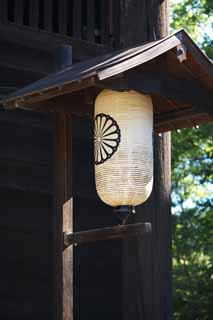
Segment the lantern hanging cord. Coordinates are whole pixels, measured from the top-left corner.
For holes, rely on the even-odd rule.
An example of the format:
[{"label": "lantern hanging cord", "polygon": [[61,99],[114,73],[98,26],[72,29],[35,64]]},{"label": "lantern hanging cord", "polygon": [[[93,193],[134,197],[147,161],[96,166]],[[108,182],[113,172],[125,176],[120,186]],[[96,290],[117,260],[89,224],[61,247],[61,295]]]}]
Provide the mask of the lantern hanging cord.
[{"label": "lantern hanging cord", "polygon": [[122,225],[125,225],[126,224],[128,220],[131,215],[136,213],[135,208],[134,206],[124,205],[120,206],[114,207],[114,211],[117,216],[117,217],[122,223]]}]

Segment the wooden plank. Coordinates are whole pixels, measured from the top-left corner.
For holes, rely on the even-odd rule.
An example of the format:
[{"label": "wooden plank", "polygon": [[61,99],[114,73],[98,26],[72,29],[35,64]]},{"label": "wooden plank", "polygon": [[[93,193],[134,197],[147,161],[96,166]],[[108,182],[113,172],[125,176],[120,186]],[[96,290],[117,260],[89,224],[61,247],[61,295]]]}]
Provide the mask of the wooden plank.
[{"label": "wooden plank", "polygon": [[[54,297],[54,304],[55,308],[54,317],[55,320],[73,320],[73,254],[72,247],[66,248],[64,251],[63,242],[63,232],[73,232],[72,187],[72,126],[71,119],[61,112],[60,114],[55,114],[54,120],[55,128],[55,163],[54,167],[55,187],[55,204],[54,227]],[[56,61],[61,55],[61,51],[70,51],[70,46],[65,46],[60,49],[56,57]],[[67,65],[71,64],[71,61],[66,60]],[[68,57],[71,55],[66,55],[64,56]]]},{"label": "wooden plank", "polygon": [[42,91],[42,90],[35,92],[34,95],[29,95],[29,100],[27,96],[25,97],[18,98],[14,100],[9,101],[6,103],[4,103],[4,107],[8,109],[21,108],[23,107],[27,109],[31,109],[33,108],[37,109],[38,106],[35,103],[44,101],[54,97],[60,96],[64,94],[69,93],[80,91],[83,89],[95,86],[95,77],[92,77],[87,79],[69,84],[69,83],[63,87],[59,86],[54,87],[50,89]]},{"label": "wooden plank", "polygon": [[82,1],[80,0],[73,0],[73,37],[77,39],[81,39],[81,35],[82,17]]},{"label": "wooden plank", "polygon": [[199,80],[203,86],[204,87],[208,89],[209,91],[213,91],[213,77],[211,77],[207,75],[204,76],[204,75],[200,77],[199,76]]},{"label": "wooden plank", "polygon": [[87,40],[91,42],[94,42],[95,38],[94,39],[95,22],[95,0],[87,0]]},{"label": "wooden plank", "polygon": [[[7,68],[8,70],[20,72],[21,78],[20,76],[20,81],[22,84],[22,80],[34,81],[34,79],[38,79],[47,75],[51,71],[53,58],[50,55],[35,49],[25,47],[18,45],[14,45],[10,43],[5,42],[1,41],[0,62],[0,66],[3,68]],[[24,73],[32,73],[32,78],[25,79]],[[18,81],[16,86],[20,86]],[[1,73],[1,81],[3,81]],[[4,80],[13,80],[8,77],[9,79]],[[6,84],[6,81],[3,82]]]},{"label": "wooden plank", "polygon": [[170,112],[166,112],[155,116],[154,121],[155,119],[154,127],[157,128],[160,126],[168,124],[168,126],[171,122],[175,122],[178,120],[191,120],[191,118],[196,117],[197,117],[200,112],[202,115],[202,111],[199,112],[198,108],[192,107],[191,108],[187,108],[174,111]]},{"label": "wooden plank", "polygon": [[[97,95],[95,91],[94,92],[89,89],[90,93],[90,101],[87,101],[87,94],[80,93],[78,92],[56,97],[52,99],[49,99],[43,102],[41,102],[35,105],[36,110],[41,110],[47,112],[63,112],[67,114],[68,115],[74,115],[86,117],[93,119],[94,107],[94,102],[95,98]],[[81,106],[80,108],[78,107]]]},{"label": "wooden plank", "polygon": [[[143,41],[143,39],[139,40],[138,23],[139,22],[137,18],[139,7],[138,3],[141,1],[137,1],[135,2],[130,0],[128,3],[124,0],[120,0],[120,15],[119,19],[120,27],[119,33],[120,35],[120,47],[129,47],[134,44],[135,44],[140,41]],[[140,24],[143,24],[144,21],[143,16],[144,13],[141,13],[141,17]],[[140,36],[141,38],[141,33]]]},{"label": "wooden plank", "polygon": [[29,23],[30,27],[34,28],[38,28],[39,26],[39,0],[29,0],[30,4],[29,9]]},{"label": "wooden plank", "polygon": [[14,5],[14,22],[21,25],[23,24],[23,0],[15,0]]},{"label": "wooden plank", "polygon": [[[0,238],[1,248],[0,258],[1,262],[0,289],[0,301],[1,299],[0,312],[0,319],[29,319],[33,320],[45,318],[46,319],[52,319],[52,301],[51,297],[52,291],[52,237],[51,233],[52,213],[52,197],[39,194],[39,191],[32,193],[19,192],[8,186],[8,188],[1,188],[0,194],[1,198]],[[10,167],[5,173],[10,174]],[[34,222],[37,224],[34,229]]]},{"label": "wooden plank", "polygon": [[[185,31],[184,31],[177,33],[177,37],[183,42],[187,49],[191,54],[196,61],[197,65],[201,67],[209,76],[212,76],[212,64],[211,62],[205,54],[201,51],[187,34]],[[186,63],[187,65],[187,62]]]},{"label": "wooden plank", "polygon": [[67,26],[68,28],[67,19],[67,0],[60,0],[60,2],[58,10],[58,25],[59,33],[63,34],[67,34]]},{"label": "wooden plank", "polygon": [[112,43],[112,47],[115,48],[119,48],[120,46],[120,1],[113,1],[113,6],[112,11],[113,15],[112,19],[113,23]]},{"label": "wooden plank", "polygon": [[128,82],[129,82],[129,88],[135,89],[148,94],[154,93],[164,97],[168,99],[174,100],[178,102],[179,104],[184,103],[188,103],[198,107],[200,111],[201,110],[210,112],[210,109],[212,109],[212,104],[213,94],[204,88],[200,86],[199,82],[195,80],[180,79],[172,78],[169,74],[163,73],[148,73],[144,72],[139,75],[134,74],[130,75]]},{"label": "wooden plank", "polygon": [[67,247],[71,245],[88,243],[93,242],[100,241],[117,239],[118,238],[122,239],[135,237],[139,238],[146,234],[147,233],[151,232],[151,224],[149,223],[139,223],[137,224],[121,225],[110,227],[99,229],[89,230],[80,232],[70,233],[65,233],[64,236],[64,243],[65,247]]},{"label": "wooden plank", "polygon": [[72,232],[72,188],[71,183],[72,179],[71,172],[71,120],[67,118],[64,114],[57,114],[55,118],[55,178],[56,182],[55,189],[56,200],[55,207],[56,209],[54,226],[55,244],[54,250],[55,258],[54,264],[55,268],[55,288],[54,292],[55,304],[55,319],[62,319],[62,312],[63,314],[63,319],[66,320],[72,319],[73,307],[73,278],[72,270],[73,266],[72,247],[68,247],[63,252],[63,232]]},{"label": "wooden plank", "polygon": [[50,32],[52,32],[53,25],[52,21],[53,9],[52,0],[45,0],[43,4],[44,6],[44,29]]},{"label": "wooden plank", "polygon": [[[136,319],[151,320],[166,320],[171,319],[171,272],[172,268],[171,263],[171,225],[170,202],[170,140],[168,135],[162,135],[160,136],[154,135],[154,177],[153,190],[148,200],[142,205],[137,207],[137,214],[133,216],[132,223],[147,221],[152,223],[152,230],[151,237],[146,237],[143,239],[124,240],[123,247],[123,270],[122,274],[123,282],[122,290],[123,308],[123,315],[122,320]],[[148,41],[152,41],[153,37],[165,36],[164,32],[166,23],[164,5],[168,1],[155,0],[157,1],[146,1],[146,14],[149,19],[144,21],[149,23],[146,35],[138,30],[136,39],[133,28],[129,28],[127,33],[123,35],[124,45],[133,39],[135,44],[140,41],[141,37],[145,37]],[[126,17],[120,17],[120,21],[124,21],[126,25],[143,23],[139,14],[133,23],[131,14]],[[137,6],[140,1],[129,0],[129,1],[121,0],[126,7]]]},{"label": "wooden plank", "polygon": [[128,90],[132,89],[146,94],[155,94],[168,100],[172,100],[177,101],[178,105],[181,105],[181,103],[190,104],[197,106],[198,110],[205,112],[211,112],[212,106],[213,94],[200,86],[200,84],[195,80],[182,79],[178,79],[171,77],[168,73],[150,72],[143,71],[141,72],[137,72],[131,71],[126,74],[125,78],[121,79],[116,79],[116,77],[114,81],[104,81],[96,83],[98,86],[120,91],[124,90]]},{"label": "wooden plank", "polygon": [[108,45],[109,43],[110,38],[109,37],[109,12],[110,14],[109,7],[109,1],[107,0],[102,0],[101,3],[101,29],[100,31],[101,43],[104,44]]},{"label": "wooden plank", "polygon": [[50,33],[44,30],[34,30],[26,26],[18,26],[13,24],[5,25],[0,23],[0,34],[1,42],[5,41],[8,43],[17,44],[21,45],[25,48],[31,48],[40,50],[42,52],[47,52],[52,54],[61,44],[67,44],[72,45],[73,49],[73,59],[79,61],[91,58],[105,53],[109,51],[108,47],[101,46],[97,44],[79,40],[59,34]]},{"label": "wooden plank", "polygon": [[0,16],[0,20],[3,24],[4,23],[8,21],[8,15],[7,17],[8,11],[7,7],[8,3],[7,5],[7,0],[1,0],[1,5]]},{"label": "wooden plank", "polygon": [[160,42],[156,45],[153,44],[153,46],[149,48],[151,49],[145,50],[139,54],[138,54],[129,59],[125,59],[122,61],[118,61],[118,64],[116,64],[102,71],[99,71],[98,76],[100,80],[103,80],[109,77],[111,77],[127,70],[138,66],[153,59],[166,52],[180,44],[180,40],[174,36],[172,36],[164,41]]},{"label": "wooden plank", "polygon": [[204,123],[209,123],[213,121],[213,116],[212,116],[205,114],[199,113],[201,114],[196,114],[192,113],[192,116],[189,118],[180,117],[175,119],[160,121],[156,121],[156,123],[154,126],[155,131],[156,133],[160,133],[173,130],[185,128],[191,128],[196,125],[200,125]]},{"label": "wooden plank", "polygon": [[50,133],[52,132],[52,122],[50,118],[49,114],[45,113],[33,112],[29,112],[21,110],[17,110],[12,112],[8,112],[1,108],[0,111],[0,122],[1,126],[5,124],[8,128],[9,124],[12,128],[12,126],[25,127],[25,129],[30,128],[30,130],[34,129],[39,130],[43,130]]},{"label": "wooden plank", "polygon": [[109,0],[108,3],[109,1],[109,28],[110,36],[112,36],[113,30],[113,0]]}]

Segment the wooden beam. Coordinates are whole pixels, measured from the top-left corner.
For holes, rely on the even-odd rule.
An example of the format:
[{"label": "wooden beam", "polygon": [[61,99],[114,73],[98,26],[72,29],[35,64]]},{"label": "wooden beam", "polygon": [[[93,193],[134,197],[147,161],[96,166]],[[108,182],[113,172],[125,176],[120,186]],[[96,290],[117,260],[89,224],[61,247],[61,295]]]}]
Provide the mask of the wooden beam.
[{"label": "wooden beam", "polygon": [[138,224],[121,225],[110,227],[79,232],[73,233],[64,233],[64,244],[65,248],[71,245],[75,245],[93,242],[100,241],[117,239],[120,238],[120,239],[136,237],[140,238],[141,237],[145,234],[151,232],[151,224],[149,223],[136,223]]},{"label": "wooden beam", "polygon": [[200,115],[205,114],[208,112],[204,112],[194,107],[190,107],[192,108],[187,108],[173,111],[169,112],[162,113],[154,117],[154,128],[156,129],[164,125],[168,125],[168,126],[173,122],[179,121],[190,120],[195,117],[197,117]]},{"label": "wooden beam", "polygon": [[50,33],[45,30],[34,30],[26,26],[18,26],[13,24],[9,24],[5,25],[0,23],[0,36],[1,42],[3,41],[9,43],[22,45],[26,48],[31,48],[40,50],[41,52],[45,52],[53,54],[56,49],[62,44],[67,44],[72,46],[73,50],[73,59],[78,61],[91,58],[105,53],[109,52],[109,48],[105,46],[80,40],[77,40],[67,36],[59,34]]},{"label": "wooden beam", "polygon": [[39,111],[39,110],[49,112],[55,112],[60,113],[62,112],[68,115],[74,115],[93,118],[93,111],[94,107],[92,103],[87,103],[86,98],[83,94],[79,95],[80,96],[74,95],[68,95],[68,97],[65,96],[61,97],[57,97],[53,99],[50,99],[42,103],[35,104],[35,108],[34,106],[33,109]]},{"label": "wooden beam", "polygon": [[189,53],[193,56],[197,63],[198,64],[200,65],[207,75],[208,74],[211,78],[212,76],[212,69],[211,62],[208,58],[195,44],[185,31],[181,31],[176,35],[186,47],[188,52]]},{"label": "wooden beam", "polygon": [[134,73],[128,75],[127,83],[129,87],[147,94],[158,94],[170,100],[174,100],[180,102],[189,103],[195,106],[204,111],[209,108],[212,108],[213,95],[205,89],[201,87],[197,81],[193,80],[182,79],[178,79],[172,78],[169,74],[161,73],[143,72],[139,74]]},{"label": "wooden beam", "polygon": [[200,86],[195,80],[179,79],[173,78],[171,75],[164,73],[141,71],[143,72],[128,71],[123,78],[116,78],[110,81],[104,81],[97,83],[97,86],[111,89],[119,91],[129,90],[131,89],[147,94],[157,94],[166,98],[166,99],[191,104],[201,110],[205,112],[212,109],[213,94],[209,92],[205,89]]},{"label": "wooden beam", "polygon": [[[4,107],[8,109],[22,108],[27,109],[33,109],[33,108],[37,109],[37,103],[42,103],[45,107],[45,102],[49,99],[59,97],[59,99],[64,95],[72,93],[77,94],[78,94],[78,91],[82,91],[84,89],[92,87],[95,85],[96,78],[93,75],[92,77],[83,79],[72,83],[68,83],[62,86],[57,85],[55,86],[42,91],[35,91],[32,95],[28,96],[24,96],[8,102],[4,104]],[[60,110],[61,103],[60,104],[59,108]]]},{"label": "wooden beam", "polygon": [[21,45],[15,45],[7,41],[1,41],[0,60],[0,67],[4,68],[4,69],[8,68],[10,70],[15,70],[20,71],[23,75],[23,72],[31,72],[35,75],[34,80],[35,77],[40,78],[45,76],[50,73],[53,66],[53,57],[48,53],[38,51],[40,50],[25,47]]},{"label": "wooden beam", "polygon": [[[73,228],[72,189],[72,120],[63,113],[60,113],[55,115],[54,119],[55,127],[55,174],[54,172],[55,180],[55,203],[54,236],[54,305],[55,309],[54,318],[56,320],[73,320],[73,254],[72,247],[66,248],[63,252],[63,232],[72,232]],[[70,49],[68,46],[63,46],[60,50],[56,58],[60,61],[61,55],[61,50],[64,52],[69,53]],[[66,62],[68,67],[71,63],[69,58]],[[65,54],[66,58],[71,56],[69,54]]]}]

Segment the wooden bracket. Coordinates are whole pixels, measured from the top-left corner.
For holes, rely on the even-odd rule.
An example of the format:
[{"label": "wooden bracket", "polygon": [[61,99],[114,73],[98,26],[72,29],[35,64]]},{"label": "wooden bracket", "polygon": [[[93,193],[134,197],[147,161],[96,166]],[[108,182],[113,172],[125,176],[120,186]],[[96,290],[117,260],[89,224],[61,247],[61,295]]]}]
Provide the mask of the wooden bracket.
[{"label": "wooden bracket", "polygon": [[85,231],[73,233],[64,233],[64,249],[71,245],[76,245],[86,243],[99,241],[104,240],[110,240],[119,238],[123,239],[125,238],[140,237],[151,232],[151,223],[137,223],[135,224],[119,225],[111,227],[104,228]]},{"label": "wooden bracket", "polygon": [[177,46],[176,49],[176,53],[177,57],[180,62],[181,63],[186,60],[187,60],[187,50],[185,45],[183,44],[181,44]]}]

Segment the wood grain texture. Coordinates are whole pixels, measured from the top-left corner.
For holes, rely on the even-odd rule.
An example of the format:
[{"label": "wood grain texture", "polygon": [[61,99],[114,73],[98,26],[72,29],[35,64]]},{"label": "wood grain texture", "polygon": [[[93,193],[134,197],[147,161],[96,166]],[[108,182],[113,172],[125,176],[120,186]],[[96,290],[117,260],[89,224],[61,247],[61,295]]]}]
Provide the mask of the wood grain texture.
[{"label": "wood grain texture", "polygon": [[[96,92],[95,85],[99,88],[111,88],[119,91],[132,89],[143,93],[152,95],[155,114],[171,112],[172,120],[173,124],[169,127],[168,122],[164,128],[161,126],[162,132],[171,129],[178,128],[178,125],[182,125],[179,118],[174,124],[175,116],[174,110],[180,110],[184,108],[197,107],[198,116],[195,122],[190,120],[191,112],[188,118],[190,125],[199,124],[200,111],[206,116],[206,123],[210,119],[212,94],[211,93],[213,86],[213,78],[206,74],[206,68],[211,72],[213,64],[202,55],[199,48],[194,45],[198,53],[193,56],[189,49],[190,49],[192,41],[184,31],[180,31],[175,34],[158,41],[151,42],[128,49],[95,58],[82,63],[77,63],[71,68],[64,69],[64,72],[52,74],[38,81],[11,94],[4,102],[4,106],[8,108],[35,108],[37,101],[48,105],[48,110],[50,105],[55,99],[62,100],[58,105],[62,111],[63,97],[63,95],[73,92],[81,92],[90,87],[92,92]],[[181,35],[184,39],[187,50],[187,58],[181,64],[175,52],[181,43]],[[200,54],[206,67],[200,67],[193,68],[193,66],[199,64],[195,57]],[[43,66],[39,67],[39,62],[37,71],[42,70]],[[9,55],[4,62],[8,60],[8,66],[10,61]],[[70,112],[74,111],[70,103]],[[4,47],[2,47],[2,55],[4,51]],[[24,61],[21,61],[19,68]],[[81,103],[78,108],[81,109]],[[202,123],[204,119],[202,116]]]},{"label": "wood grain texture", "polygon": [[[171,319],[171,227],[170,204],[170,134],[162,134],[161,136],[155,135],[154,150],[154,185],[152,195],[145,204],[139,207],[135,217],[134,222],[151,222],[152,226],[152,236],[142,240],[124,240],[123,243],[123,313],[122,320],[129,320],[130,318],[136,320],[167,320]],[[121,10],[121,40],[126,45],[132,45],[138,42],[155,40],[167,35],[168,26],[167,9],[168,4],[167,0],[163,1],[143,1],[143,6],[139,5],[139,1],[127,1],[123,0]],[[136,21],[136,25],[144,22],[147,25],[139,28],[140,32],[135,33],[131,27],[132,21]],[[137,10],[141,10],[140,15]]]},{"label": "wood grain texture", "polygon": [[14,5],[14,22],[21,25],[22,23],[23,25],[23,0],[15,0]]},{"label": "wood grain texture", "polygon": [[1,8],[0,13],[0,19],[1,23],[6,23],[8,21],[8,17],[7,15],[8,13],[7,0],[1,0],[1,5],[0,10]]},{"label": "wood grain texture", "polygon": [[154,154],[155,154],[154,181],[154,188],[150,199],[143,205],[139,207],[136,215],[134,221],[149,221],[152,225],[152,231],[151,236],[140,240],[125,240],[123,244],[123,290],[124,294],[123,307],[123,319],[129,319],[130,315],[134,319],[154,319],[159,320],[171,319],[171,272],[172,268],[171,263],[171,227],[170,204],[170,139],[169,134],[164,134],[160,137],[155,135]]},{"label": "wood grain texture", "polygon": [[55,319],[71,320],[73,312],[72,310],[73,296],[73,286],[72,269],[73,265],[72,254],[72,247],[66,248],[63,252],[63,232],[72,232],[72,190],[71,161],[71,120],[67,118],[64,114],[57,114],[55,117],[55,189],[55,219],[54,226],[55,244],[54,249],[55,257],[54,261],[55,271],[54,273],[55,277],[55,288],[54,292],[55,304]]},{"label": "wood grain texture", "polygon": [[[75,308],[74,315],[74,320],[86,320],[91,319],[100,320],[115,320],[122,319],[121,312],[121,298],[122,294],[121,289],[121,242],[118,238],[114,240],[97,242],[98,243],[85,244],[74,247],[74,304]],[[78,194],[74,199],[74,227],[76,232],[98,228],[103,228],[118,224],[116,216],[111,207],[104,204],[98,197],[95,189],[93,155],[93,122],[86,118],[82,117],[74,117],[73,125],[75,134],[74,139],[73,153],[74,161],[74,192],[78,188]]]},{"label": "wood grain texture", "polygon": [[45,0],[43,6],[44,4],[44,29],[50,32],[52,31],[53,25],[52,21],[53,9],[52,0]]},{"label": "wood grain texture", "polygon": [[[54,174],[55,186],[54,195],[55,203],[54,226],[53,230],[54,238],[54,293],[54,320],[73,320],[73,251],[72,247],[64,248],[63,241],[63,232],[73,232],[73,210],[72,203],[73,199],[72,186],[72,123],[71,118],[68,118],[66,114],[62,113],[54,114],[54,136],[55,143],[54,166]],[[60,70],[60,67],[64,66],[68,66],[72,64],[71,55],[72,57],[72,48],[66,44],[56,50],[55,58],[57,70]]]},{"label": "wood grain texture", "polygon": [[65,0],[60,0],[60,3],[58,9],[58,25],[59,33],[62,34],[66,35],[67,33],[67,25],[68,27],[67,18],[67,1]]},{"label": "wood grain texture", "polygon": [[90,0],[88,1],[87,2],[87,40],[91,42],[94,42],[95,36],[94,38],[95,24],[95,0]]},{"label": "wood grain texture", "polygon": [[[153,320],[168,320],[170,316],[171,294],[171,240],[169,203],[170,175],[170,158],[169,139],[167,135],[155,136],[155,182],[152,196],[146,204],[138,209],[138,214],[135,218],[136,221],[151,221],[153,230],[152,236],[142,240],[130,240],[123,242],[121,252],[121,242],[102,242],[101,245],[86,246],[76,250],[75,272],[76,278],[75,297],[76,319],[84,320],[91,319],[112,320],[116,319]],[[65,228],[71,230],[72,226],[70,220],[72,208],[72,187],[66,177],[72,176],[71,169],[66,166],[71,165],[70,156],[65,150],[72,150],[72,142],[64,139],[73,126],[69,121],[67,117],[61,114],[55,114],[56,146],[63,153],[57,153],[56,169],[58,180],[56,185],[57,199],[57,210],[54,215],[55,253],[54,262],[56,266],[54,291],[51,287],[51,240],[49,220],[46,214],[52,219],[51,198],[48,203],[41,201],[41,192],[39,197],[34,197],[28,193],[17,193],[15,202],[11,192],[1,194],[2,203],[14,205],[13,214],[9,215],[7,210],[3,210],[2,226],[5,227],[8,216],[17,229],[13,231],[19,238],[11,252],[13,242],[7,238],[7,231],[2,233],[2,241],[8,241],[8,250],[4,250],[4,258],[2,259],[1,298],[0,307],[2,319],[14,319],[18,317],[22,319],[53,319],[49,307],[56,308],[54,316],[61,320],[63,316],[63,299],[66,304],[64,314],[65,320],[70,319],[72,311],[72,252],[66,251],[62,255],[62,233]],[[75,181],[78,186],[78,196],[74,204],[76,209],[75,219],[77,230],[109,226],[116,222],[110,207],[104,205],[97,197],[94,184],[94,171],[92,159],[93,154],[92,145],[93,138],[92,129],[87,132],[87,127],[83,118],[83,126],[77,126],[76,130],[84,137],[84,141],[77,136],[75,142]],[[119,1],[113,1],[112,5],[117,13],[113,18],[114,24],[114,46],[120,47],[120,38],[123,44],[128,43],[133,44],[157,38],[163,34],[166,27],[163,21],[166,11],[164,7],[167,1],[122,1],[122,8]],[[75,46],[74,55],[76,59],[87,58],[101,52],[100,48],[92,44],[77,42],[61,35],[53,35],[42,31],[34,32],[30,29],[0,25],[0,32],[2,39],[16,44],[45,52],[52,53],[59,43],[71,41]],[[127,19],[128,31],[124,23],[120,24],[120,15],[121,9],[124,14],[121,19]],[[30,128],[20,140],[29,144],[26,136],[30,135]],[[22,132],[25,125],[23,120],[22,128],[14,132],[13,125],[13,144],[15,133]],[[11,277],[9,281],[5,281],[4,276],[8,270]],[[44,134],[40,133],[39,139],[41,145],[44,141]],[[31,149],[39,156],[38,148],[33,145]],[[64,270],[64,277],[62,271],[63,263],[71,266]],[[41,128],[39,124],[32,122],[37,131]],[[36,237],[33,229],[40,230],[39,237]],[[26,209],[21,212],[21,203],[25,204]],[[32,176],[26,183],[30,188],[30,180],[36,178]],[[131,36],[131,30],[141,30]],[[31,170],[37,178],[37,172],[31,166]],[[133,7],[128,10],[128,3],[132,2]],[[22,145],[25,149],[22,154],[27,155],[26,146]],[[32,212],[32,218],[28,217],[27,212]],[[22,276],[30,277],[21,282]],[[9,305],[8,310],[3,309],[5,304]],[[52,301],[51,290],[56,300]],[[51,148],[48,142],[45,148]],[[18,155],[14,146],[13,152]],[[44,233],[49,227],[49,233]],[[26,200],[30,205],[26,207]],[[65,105],[68,107],[68,98]],[[26,266],[23,271],[23,262]],[[7,170],[12,170],[8,165]],[[25,169],[25,175],[29,172]],[[7,257],[9,263],[5,263]],[[27,296],[26,292],[32,294]],[[36,162],[37,158],[32,159]]]},{"label": "wood grain texture", "polygon": [[133,224],[121,225],[110,227],[100,229],[96,229],[79,232],[71,233],[66,233],[65,231],[64,238],[64,244],[65,248],[69,246],[70,245],[75,245],[99,241],[110,240],[119,238],[123,239],[128,238],[140,238],[151,231],[151,224],[147,223],[139,223],[137,224]]},{"label": "wood grain texture", "polygon": [[[1,250],[0,255],[1,264],[0,287],[0,319],[29,319],[33,320],[40,319],[53,320],[53,303],[52,295],[53,287],[53,277],[52,262],[53,258],[52,241],[52,219],[53,215],[52,190],[52,169],[50,160],[53,156],[52,149],[52,138],[50,126],[51,121],[48,115],[29,113],[25,111],[12,113],[1,110],[0,115],[0,134],[2,138],[0,145],[0,194],[1,198],[0,233]],[[45,189],[48,184],[49,192]]]},{"label": "wood grain texture", "polygon": [[83,0],[73,0],[73,37],[77,39],[81,39],[82,35],[82,29],[81,31],[82,23],[82,5],[81,1]]},{"label": "wood grain texture", "polygon": [[115,49],[120,48],[120,14],[121,10],[120,3],[119,1],[113,1],[112,6],[112,47]]},{"label": "wood grain texture", "polygon": [[33,28],[38,28],[39,24],[39,0],[29,0],[29,25]]},{"label": "wood grain texture", "polygon": [[52,252],[51,248],[52,244],[51,233],[50,229],[52,217],[52,197],[45,195],[42,196],[39,192],[27,192],[19,191],[9,186],[6,188],[0,188],[1,204],[0,231],[0,238],[1,248],[0,257],[1,261],[0,288],[0,319],[30,319],[34,320],[39,319],[43,319],[52,320],[52,275]]},{"label": "wood grain texture", "polygon": [[102,0],[101,3],[101,8],[100,12],[101,16],[101,29],[100,31],[101,43],[106,45],[110,45],[109,40],[110,40],[109,35],[109,30],[110,12],[109,1],[107,0]]},{"label": "wood grain texture", "polygon": [[38,50],[42,53],[49,53],[53,54],[54,50],[55,50],[62,44],[67,44],[72,45],[73,49],[73,60],[78,61],[85,60],[105,53],[109,51],[108,47],[101,46],[97,44],[90,42],[81,41],[61,34],[50,33],[45,30],[35,30],[26,26],[20,26],[12,24],[0,24],[0,33],[1,41],[4,42],[4,41],[13,45],[19,45],[25,48],[31,48],[35,50]]}]

